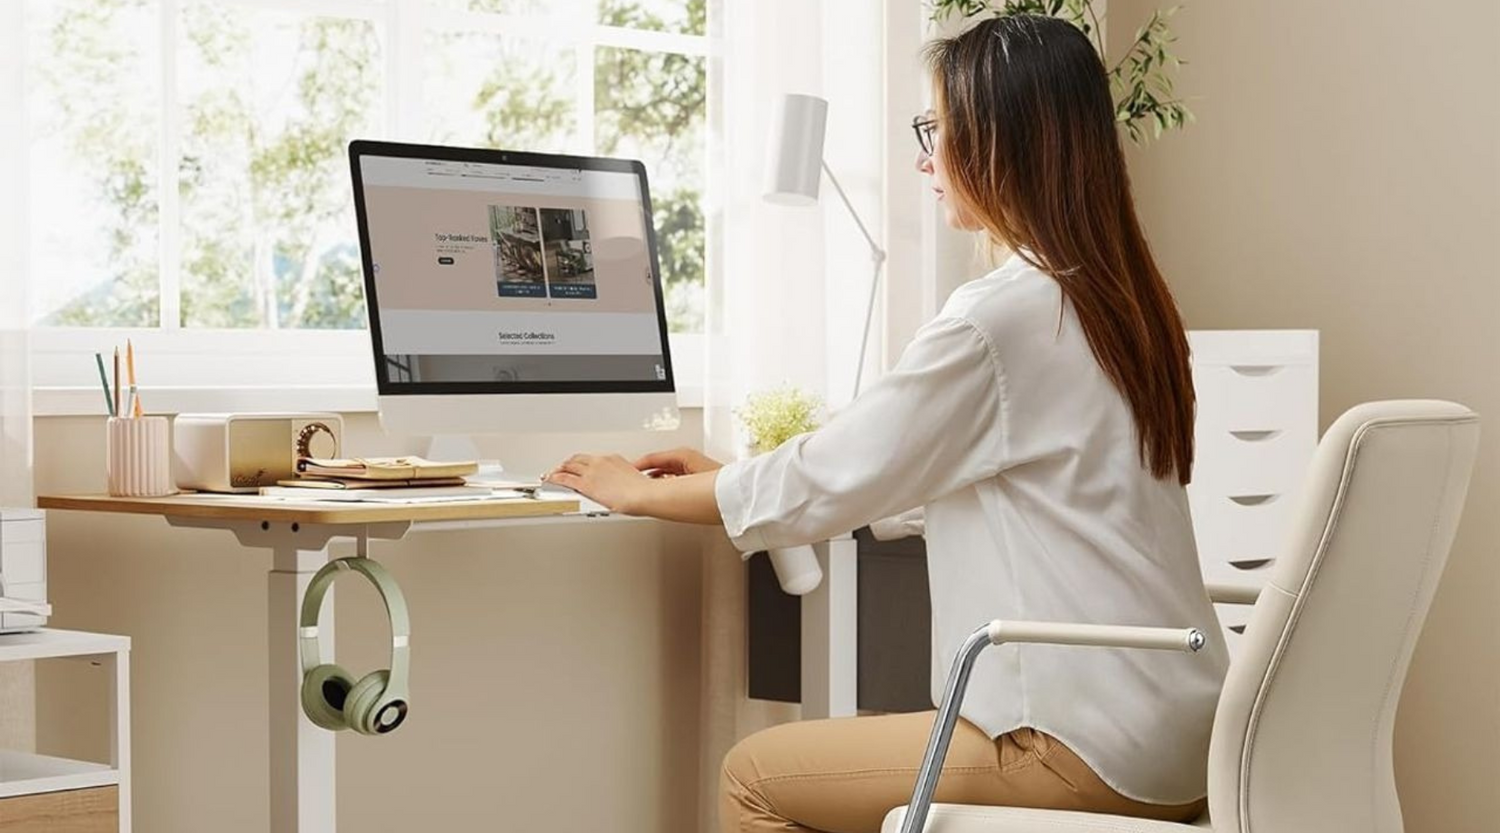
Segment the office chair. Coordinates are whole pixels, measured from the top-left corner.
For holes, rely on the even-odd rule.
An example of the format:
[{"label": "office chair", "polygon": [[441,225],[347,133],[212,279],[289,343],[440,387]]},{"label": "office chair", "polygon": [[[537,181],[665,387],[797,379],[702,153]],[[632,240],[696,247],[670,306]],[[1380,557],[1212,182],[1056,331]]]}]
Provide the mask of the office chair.
[{"label": "office chair", "polygon": [[[910,805],[890,811],[882,833],[1167,833],[1403,833],[1403,823],[1393,775],[1392,729],[1405,673],[1457,529],[1478,444],[1479,417],[1463,406],[1436,400],[1370,402],[1349,410],[1330,427],[1317,448],[1286,545],[1252,611],[1239,654],[1231,664],[1216,711],[1208,761],[1209,814],[1187,825],[1094,813],[936,804],[927,811],[937,779],[920,780]],[[938,723],[923,764],[940,768],[946,746]],[[943,705],[957,707],[964,687],[951,680]]]}]

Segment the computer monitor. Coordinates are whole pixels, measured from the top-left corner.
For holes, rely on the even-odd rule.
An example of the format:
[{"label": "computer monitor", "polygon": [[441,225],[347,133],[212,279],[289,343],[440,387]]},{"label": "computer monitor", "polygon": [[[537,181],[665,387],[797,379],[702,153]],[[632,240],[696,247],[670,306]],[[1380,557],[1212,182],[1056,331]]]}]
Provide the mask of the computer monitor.
[{"label": "computer monitor", "polygon": [[646,172],[639,161],[354,140],[349,150],[381,421],[386,430],[421,435],[631,430],[676,427],[676,398]]}]

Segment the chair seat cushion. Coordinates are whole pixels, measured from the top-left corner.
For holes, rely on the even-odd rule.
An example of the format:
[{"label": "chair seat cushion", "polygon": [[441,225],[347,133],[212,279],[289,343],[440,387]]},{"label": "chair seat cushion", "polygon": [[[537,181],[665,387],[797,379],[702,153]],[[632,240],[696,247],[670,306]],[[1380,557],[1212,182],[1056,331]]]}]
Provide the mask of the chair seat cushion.
[{"label": "chair seat cushion", "polygon": [[[1005,807],[933,804],[925,828],[925,833],[1201,833],[1210,828],[1206,815],[1196,823],[1188,824],[1093,813]],[[894,808],[885,818],[881,833],[899,833],[906,807]]]}]

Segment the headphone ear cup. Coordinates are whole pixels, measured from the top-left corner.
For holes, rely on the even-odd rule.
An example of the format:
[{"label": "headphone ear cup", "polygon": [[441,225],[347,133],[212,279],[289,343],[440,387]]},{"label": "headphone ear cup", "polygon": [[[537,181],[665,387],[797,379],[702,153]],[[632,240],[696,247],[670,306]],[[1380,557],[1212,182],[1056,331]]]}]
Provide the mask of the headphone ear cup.
[{"label": "headphone ear cup", "polygon": [[376,723],[378,715],[375,711],[375,707],[385,690],[389,680],[389,670],[372,671],[360,679],[349,692],[344,704],[343,719],[349,727],[359,733],[373,735],[379,733],[380,728]]},{"label": "headphone ear cup", "polygon": [[345,709],[355,684],[352,676],[335,664],[324,664],[316,667],[304,677],[301,694],[303,708],[310,721],[321,728],[333,731],[339,731],[350,727],[345,718]]}]

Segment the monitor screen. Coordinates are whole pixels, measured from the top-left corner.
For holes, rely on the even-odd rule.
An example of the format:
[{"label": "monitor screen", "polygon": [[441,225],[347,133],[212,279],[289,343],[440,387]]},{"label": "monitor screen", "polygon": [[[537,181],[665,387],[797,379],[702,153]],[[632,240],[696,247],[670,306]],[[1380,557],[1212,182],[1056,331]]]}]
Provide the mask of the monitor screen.
[{"label": "monitor screen", "polygon": [[380,394],[628,392],[673,391],[672,374],[645,167],[635,161],[357,141],[350,149],[367,303]]}]

